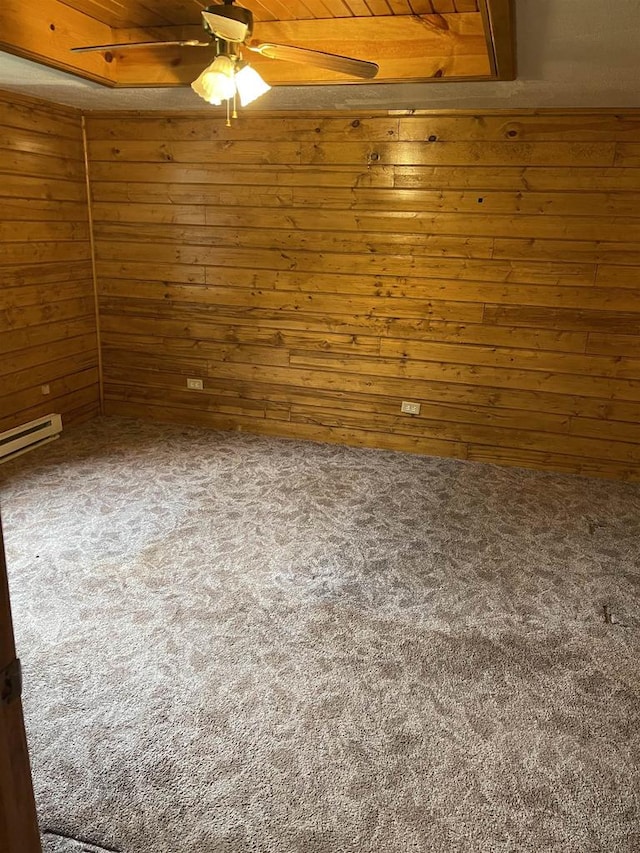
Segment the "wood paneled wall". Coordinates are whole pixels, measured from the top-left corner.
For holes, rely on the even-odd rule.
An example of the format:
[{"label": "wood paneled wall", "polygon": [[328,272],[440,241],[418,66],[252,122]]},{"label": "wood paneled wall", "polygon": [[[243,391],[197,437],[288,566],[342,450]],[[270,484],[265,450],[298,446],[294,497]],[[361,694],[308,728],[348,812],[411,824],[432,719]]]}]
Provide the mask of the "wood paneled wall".
[{"label": "wood paneled wall", "polygon": [[98,412],[98,354],[81,116],[70,111],[0,93],[0,432],[51,412],[62,413],[64,425],[90,417]]},{"label": "wood paneled wall", "polygon": [[[292,116],[245,115],[228,130],[219,116],[96,115],[87,120],[98,270],[107,412],[586,474],[630,478],[640,477],[640,114],[540,113]],[[400,415],[402,399],[421,403],[420,416]],[[186,390],[187,377],[202,378],[204,390]]]}]

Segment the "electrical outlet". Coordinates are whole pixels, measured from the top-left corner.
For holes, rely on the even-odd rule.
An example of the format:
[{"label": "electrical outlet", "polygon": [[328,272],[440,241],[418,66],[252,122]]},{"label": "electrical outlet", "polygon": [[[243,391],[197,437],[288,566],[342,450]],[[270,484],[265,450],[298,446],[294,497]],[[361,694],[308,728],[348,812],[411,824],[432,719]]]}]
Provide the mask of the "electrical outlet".
[{"label": "electrical outlet", "polygon": [[203,380],[198,378],[187,378],[187,388],[191,390],[203,390],[204,385],[203,384]]},{"label": "electrical outlet", "polygon": [[416,402],[402,401],[401,406],[401,412],[406,414],[415,415],[419,415],[421,408],[421,404]]},{"label": "electrical outlet", "polygon": [[41,389],[42,395],[49,395],[50,393],[50,385],[48,384],[42,384]]}]

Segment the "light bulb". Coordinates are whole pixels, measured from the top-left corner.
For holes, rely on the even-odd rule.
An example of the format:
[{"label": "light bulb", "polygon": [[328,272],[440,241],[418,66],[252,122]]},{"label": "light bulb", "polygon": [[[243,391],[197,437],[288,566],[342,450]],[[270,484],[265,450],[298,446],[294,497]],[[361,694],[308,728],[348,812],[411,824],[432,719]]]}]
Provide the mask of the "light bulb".
[{"label": "light bulb", "polygon": [[236,90],[234,78],[235,68],[234,61],[230,56],[220,55],[207,67],[191,85],[192,90],[206,101],[215,105],[220,105],[222,101],[233,97]]},{"label": "light bulb", "polygon": [[262,95],[269,91],[271,87],[267,84],[255,69],[248,65],[246,65],[236,74],[235,81],[241,104],[243,107],[252,102]]}]

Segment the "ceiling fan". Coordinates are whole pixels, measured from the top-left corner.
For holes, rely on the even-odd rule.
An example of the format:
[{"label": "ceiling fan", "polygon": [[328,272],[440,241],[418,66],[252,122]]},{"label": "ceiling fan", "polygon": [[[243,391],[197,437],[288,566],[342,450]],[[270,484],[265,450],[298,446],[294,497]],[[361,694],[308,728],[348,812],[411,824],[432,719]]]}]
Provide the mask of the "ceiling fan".
[{"label": "ceiling fan", "polygon": [[229,104],[233,102],[234,118],[236,94],[244,107],[271,88],[243,58],[241,50],[245,49],[269,58],[301,63],[365,79],[373,79],[379,70],[377,63],[295,46],[250,41],[253,31],[253,13],[248,9],[235,5],[233,0],[223,0],[223,4],[211,5],[202,11],[202,25],[210,40],[201,41],[197,39],[109,44],[72,48],[74,52],[104,51],[161,46],[214,47],[216,55],[214,60],[191,85],[192,89],[207,102],[217,105],[227,101],[227,124],[229,124]]}]

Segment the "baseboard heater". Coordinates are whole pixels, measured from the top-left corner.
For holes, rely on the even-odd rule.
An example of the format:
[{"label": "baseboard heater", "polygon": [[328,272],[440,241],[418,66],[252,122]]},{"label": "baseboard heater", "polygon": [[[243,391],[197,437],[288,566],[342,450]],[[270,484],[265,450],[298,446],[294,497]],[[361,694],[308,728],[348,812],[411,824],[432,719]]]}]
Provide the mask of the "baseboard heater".
[{"label": "baseboard heater", "polygon": [[0,434],[0,463],[5,462],[44,444],[48,443],[58,438],[62,430],[62,419],[60,414],[50,414],[6,431]]}]

